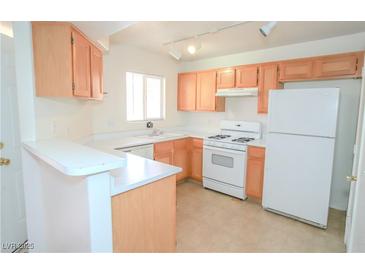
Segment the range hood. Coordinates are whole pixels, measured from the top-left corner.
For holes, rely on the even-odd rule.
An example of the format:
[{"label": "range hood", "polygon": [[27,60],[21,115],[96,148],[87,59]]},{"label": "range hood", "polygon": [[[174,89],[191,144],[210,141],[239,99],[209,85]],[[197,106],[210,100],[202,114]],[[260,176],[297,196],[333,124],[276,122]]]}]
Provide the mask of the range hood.
[{"label": "range hood", "polygon": [[255,87],[251,88],[238,88],[222,89],[218,89],[216,93],[216,96],[223,97],[254,97],[258,95],[258,87]]}]

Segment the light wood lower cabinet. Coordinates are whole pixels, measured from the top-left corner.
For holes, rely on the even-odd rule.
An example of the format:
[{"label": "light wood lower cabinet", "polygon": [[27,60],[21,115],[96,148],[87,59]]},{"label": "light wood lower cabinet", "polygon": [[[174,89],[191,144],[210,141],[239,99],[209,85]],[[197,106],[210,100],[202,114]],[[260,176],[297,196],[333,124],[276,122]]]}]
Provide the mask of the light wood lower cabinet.
[{"label": "light wood lower cabinet", "polygon": [[248,157],[247,164],[246,181],[246,185],[245,187],[247,196],[259,199],[263,198],[262,197],[263,186],[264,176],[265,154],[265,148],[261,147],[248,146]]},{"label": "light wood lower cabinet", "polygon": [[113,252],[174,252],[176,248],[176,176],[171,176],[166,178],[118,195],[112,197],[112,216],[113,238]]},{"label": "light wood lower cabinet", "polygon": [[182,172],[178,173],[177,176],[177,181],[179,181],[188,177],[189,177],[190,171],[191,162],[190,159],[190,138],[186,138],[184,139],[177,140],[173,142],[174,146],[173,159],[173,165],[177,166],[182,168]]},{"label": "light wood lower cabinet", "polygon": [[202,182],[202,170],[203,152],[203,148],[202,150],[203,144],[203,139],[193,138],[192,141],[191,160],[191,178],[199,182]]},{"label": "light wood lower cabinet", "polygon": [[191,178],[199,182],[203,181],[202,180],[202,164],[203,152],[202,148],[203,144],[203,140],[199,138],[184,138],[179,140],[158,143],[154,144],[154,160],[168,164],[177,166],[182,168],[182,172],[177,174],[177,181],[179,181],[190,177]]}]

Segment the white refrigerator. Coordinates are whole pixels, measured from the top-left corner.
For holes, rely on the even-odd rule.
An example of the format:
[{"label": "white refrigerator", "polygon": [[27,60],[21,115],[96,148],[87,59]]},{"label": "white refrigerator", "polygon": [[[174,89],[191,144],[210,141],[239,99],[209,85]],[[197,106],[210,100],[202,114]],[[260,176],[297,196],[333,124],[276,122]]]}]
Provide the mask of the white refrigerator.
[{"label": "white refrigerator", "polygon": [[267,142],[265,164],[264,186],[262,203],[264,208],[323,228],[327,227],[328,214],[334,154],[340,92],[338,88],[317,88],[315,89],[294,89],[274,90],[270,91]]}]

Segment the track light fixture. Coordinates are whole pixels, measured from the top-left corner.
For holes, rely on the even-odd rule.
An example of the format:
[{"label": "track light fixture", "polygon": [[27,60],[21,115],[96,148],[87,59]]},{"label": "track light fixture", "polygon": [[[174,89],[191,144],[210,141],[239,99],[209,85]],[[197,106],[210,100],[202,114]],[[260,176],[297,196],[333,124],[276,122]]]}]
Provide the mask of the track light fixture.
[{"label": "track light fixture", "polygon": [[264,25],[259,29],[261,34],[265,37],[267,37],[275,26],[276,26],[277,22],[276,21],[272,21],[270,22],[269,22]]}]

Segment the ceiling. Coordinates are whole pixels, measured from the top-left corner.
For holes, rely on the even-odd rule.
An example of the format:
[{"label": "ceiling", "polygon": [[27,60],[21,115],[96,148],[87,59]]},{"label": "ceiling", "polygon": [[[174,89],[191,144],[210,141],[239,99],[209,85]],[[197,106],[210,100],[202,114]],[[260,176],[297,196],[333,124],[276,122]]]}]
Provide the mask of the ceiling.
[{"label": "ceiling", "polygon": [[169,46],[163,46],[164,43],[169,42],[187,37],[193,37],[200,33],[211,32],[210,34],[200,37],[199,42],[202,48],[194,55],[190,55],[187,51],[187,47],[192,41],[183,41],[175,44],[175,48],[181,51],[183,61],[200,59],[248,51],[274,47],[303,42],[316,40],[356,33],[365,32],[365,22],[328,22],[323,21],[319,22],[300,21],[302,22],[287,21],[279,22],[268,37],[264,37],[260,34],[259,29],[265,22],[247,22],[238,26],[218,32],[214,32],[220,28],[240,22],[227,22],[219,21],[213,22],[201,21],[197,22],[191,21],[176,21],[170,22],[167,21],[163,22],[139,22],[131,25],[111,35],[110,40],[113,45],[119,43],[131,45],[151,52],[168,55]]}]

